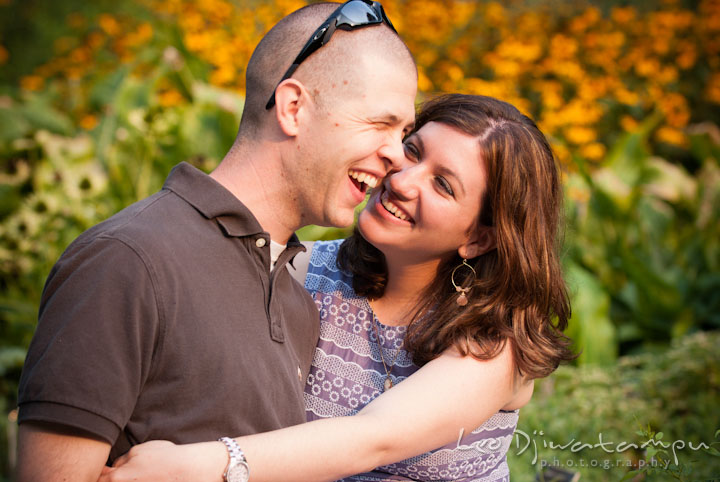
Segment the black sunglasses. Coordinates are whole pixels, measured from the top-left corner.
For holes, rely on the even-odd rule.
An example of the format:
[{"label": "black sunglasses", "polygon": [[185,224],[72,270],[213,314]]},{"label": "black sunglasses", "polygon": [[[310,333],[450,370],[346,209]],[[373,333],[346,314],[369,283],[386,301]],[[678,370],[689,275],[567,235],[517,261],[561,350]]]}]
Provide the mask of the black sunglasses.
[{"label": "black sunglasses", "polygon": [[[339,28],[348,31],[358,28],[371,25],[385,23],[396,33],[395,28],[387,17],[380,2],[368,0],[348,0],[333,12],[312,35],[281,79],[278,84],[291,77],[294,72],[310,55],[329,42],[335,30]],[[275,95],[276,87],[266,105],[267,111],[275,105]]]}]

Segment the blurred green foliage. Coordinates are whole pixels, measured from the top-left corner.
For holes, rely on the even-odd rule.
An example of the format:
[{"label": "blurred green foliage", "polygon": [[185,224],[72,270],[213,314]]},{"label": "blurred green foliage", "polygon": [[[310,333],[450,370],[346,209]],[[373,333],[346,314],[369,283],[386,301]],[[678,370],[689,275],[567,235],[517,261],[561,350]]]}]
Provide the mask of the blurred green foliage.
[{"label": "blurred green foliage", "polygon": [[[628,471],[639,469],[649,460],[647,447],[642,447],[652,433],[661,432],[670,460],[666,470],[657,471],[650,480],[677,480],[670,471],[682,472],[681,480],[714,480],[720,475],[720,458],[703,449],[693,451],[702,443],[712,448],[710,444],[720,442],[715,432],[720,428],[720,350],[720,331],[698,333],[675,340],[670,349],[662,353],[646,353],[620,358],[617,364],[609,367],[589,366],[563,366],[548,378],[537,382],[532,402],[522,409],[518,429],[509,452],[511,479],[517,482],[531,482],[544,466],[557,466],[580,473],[583,481],[620,481]],[[593,448],[574,446],[575,442],[592,445]]]},{"label": "blurred green foliage", "polygon": [[648,136],[658,120],[651,116],[636,133],[627,134],[615,145],[600,168],[588,170],[580,157],[576,159],[578,171],[569,175],[566,181],[566,196],[568,219],[566,270],[569,284],[573,289],[573,316],[569,334],[584,349],[579,363],[611,364],[619,352],[626,353],[665,347],[668,341],[694,331],[720,328],[720,227],[717,221],[720,216],[720,130],[712,124],[697,125],[690,129],[691,149],[702,165],[694,177],[681,166],[652,155],[647,146]]}]

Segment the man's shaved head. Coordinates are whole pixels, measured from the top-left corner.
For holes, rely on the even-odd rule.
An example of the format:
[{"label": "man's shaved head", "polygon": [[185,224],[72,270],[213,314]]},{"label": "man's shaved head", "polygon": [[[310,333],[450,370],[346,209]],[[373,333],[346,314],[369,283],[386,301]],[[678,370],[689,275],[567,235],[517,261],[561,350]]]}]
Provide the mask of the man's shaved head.
[{"label": "man's shaved head", "polygon": [[[385,24],[376,24],[348,31],[337,29],[329,42],[304,61],[292,76],[304,84],[316,102],[327,108],[335,103],[342,95],[352,95],[352,88],[362,80],[364,69],[371,68],[374,58],[381,57],[417,75],[416,67],[411,54],[400,38]],[[340,4],[334,3],[322,3],[307,6],[296,11],[284,18],[266,34],[256,48],[249,62],[246,73],[246,99],[239,133],[240,137],[253,136],[266,120],[272,118],[264,107],[282,77],[311,35],[320,25]]]}]

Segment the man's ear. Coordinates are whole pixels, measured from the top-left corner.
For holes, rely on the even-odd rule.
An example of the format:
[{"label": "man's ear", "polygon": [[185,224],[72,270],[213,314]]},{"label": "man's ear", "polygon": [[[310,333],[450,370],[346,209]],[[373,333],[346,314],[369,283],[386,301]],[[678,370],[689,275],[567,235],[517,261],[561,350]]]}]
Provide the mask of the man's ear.
[{"label": "man's ear", "polygon": [[462,258],[471,259],[484,254],[496,248],[497,244],[496,230],[495,227],[487,226],[481,226],[474,231],[468,241],[458,248],[458,253]]},{"label": "man's ear", "polygon": [[299,114],[305,98],[306,90],[303,84],[295,79],[291,78],[285,80],[279,84],[275,92],[275,101],[276,117],[280,128],[286,136],[293,137],[297,135],[299,128]]}]

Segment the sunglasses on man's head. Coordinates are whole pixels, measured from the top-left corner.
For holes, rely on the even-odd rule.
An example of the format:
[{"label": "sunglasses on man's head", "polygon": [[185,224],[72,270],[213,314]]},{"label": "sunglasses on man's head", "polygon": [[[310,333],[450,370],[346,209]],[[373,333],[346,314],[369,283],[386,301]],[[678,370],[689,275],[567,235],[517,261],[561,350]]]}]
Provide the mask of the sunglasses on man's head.
[{"label": "sunglasses on man's head", "polygon": [[[395,28],[387,17],[381,4],[377,1],[365,0],[348,0],[333,12],[312,35],[281,79],[277,85],[291,77],[294,72],[310,55],[329,42],[336,29],[340,29],[349,31],[361,27],[378,24],[385,23],[396,33]],[[275,95],[276,87],[266,105],[267,111],[275,105]]]}]

